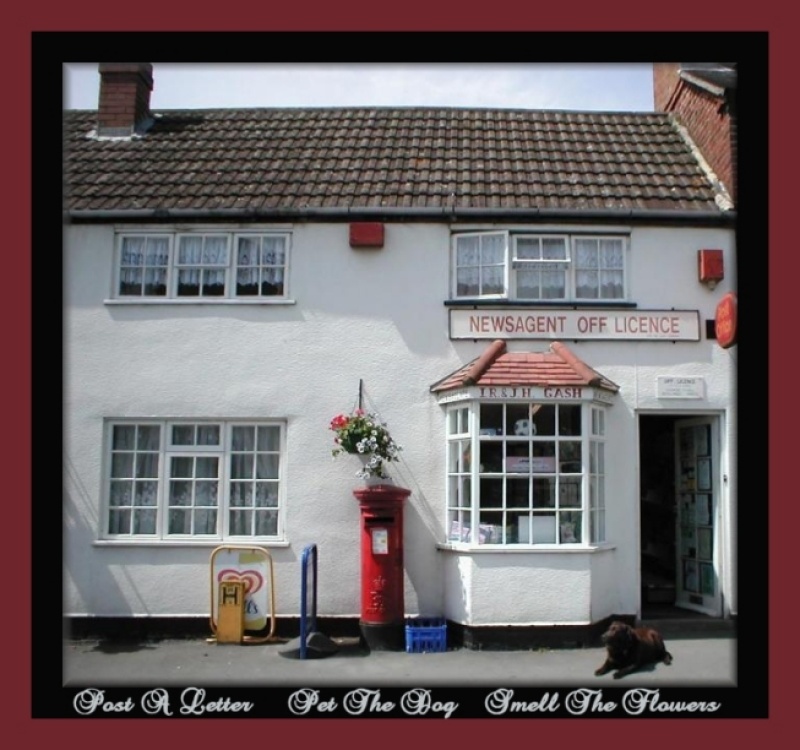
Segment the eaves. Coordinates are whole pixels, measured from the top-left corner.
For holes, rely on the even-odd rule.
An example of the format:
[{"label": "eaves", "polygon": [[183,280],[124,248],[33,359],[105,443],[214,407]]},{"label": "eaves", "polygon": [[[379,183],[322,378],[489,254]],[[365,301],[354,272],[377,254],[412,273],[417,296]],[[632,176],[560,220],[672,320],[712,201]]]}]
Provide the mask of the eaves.
[{"label": "eaves", "polygon": [[284,221],[306,222],[311,221],[340,222],[358,221],[473,222],[477,221],[508,222],[603,222],[642,224],[665,224],[731,226],[736,223],[736,210],[675,210],[630,208],[616,209],[565,209],[429,207],[360,207],[326,208],[303,208],[254,210],[250,209],[157,209],[69,210],[65,212],[65,221],[76,223],[141,222],[210,221],[216,222],[229,221],[245,222]]}]

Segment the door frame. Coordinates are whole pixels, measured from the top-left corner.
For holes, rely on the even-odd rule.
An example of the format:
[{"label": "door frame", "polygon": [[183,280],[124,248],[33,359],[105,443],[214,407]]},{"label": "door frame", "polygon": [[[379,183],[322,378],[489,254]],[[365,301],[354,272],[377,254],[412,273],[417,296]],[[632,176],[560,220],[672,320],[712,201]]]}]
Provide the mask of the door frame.
[{"label": "door frame", "polygon": [[[676,529],[675,569],[676,579],[676,607],[699,612],[715,617],[725,617],[727,608],[727,589],[730,572],[728,568],[728,548],[731,522],[728,507],[728,451],[726,432],[728,415],[724,409],[695,410],[677,409],[638,409],[634,411],[636,418],[636,437],[637,455],[636,470],[637,514],[639,518],[636,540],[636,586],[638,603],[637,614],[641,618],[643,608],[642,587],[642,540],[641,529],[642,499],[639,495],[642,475],[641,417],[670,417],[674,420],[673,431],[676,440],[679,422],[686,420],[710,420],[712,424],[712,440],[717,460],[716,465],[712,465],[713,510],[715,522],[714,531],[713,566],[718,585],[718,594],[714,607],[705,607],[688,604],[677,604],[677,579],[682,574],[680,563],[680,545],[677,509],[679,489],[676,483],[675,493]],[[678,455],[675,459],[675,470],[677,474]]]}]

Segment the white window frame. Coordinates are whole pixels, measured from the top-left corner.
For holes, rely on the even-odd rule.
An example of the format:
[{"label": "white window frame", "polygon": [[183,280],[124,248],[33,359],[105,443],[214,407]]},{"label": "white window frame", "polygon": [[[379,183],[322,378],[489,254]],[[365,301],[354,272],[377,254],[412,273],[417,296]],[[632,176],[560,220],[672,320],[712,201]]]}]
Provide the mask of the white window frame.
[{"label": "white window frame", "polygon": [[[114,271],[114,296],[123,299],[167,299],[170,295],[172,277],[171,260],[173,253],[172,248],[174,236],[170,233],[160,232],[150,232],[144,233],[124,232],[117,235],[115,245],[116,245]],[[165,290],[163,295],[151,295],[145,294],[142,288],[142,294],[122,294],[120,287],[123,281],[123,273],[131,273],[140,266],[136,263],[123,266],[123,247],[126,239],[138,239],[146,241],[153,240],[167,240],[167,256],[166,263],[148,266],[144,261],[141,265],[144,274],[147,268],[166,268],[165,276],[163,285]]]},{"label": "white window frame", "polygon": [[[524,300],[539,303],[545,303],[555,301],[564,301],[571,298],[571,275],[570,271],[571,263],[570,240],[568,235],[558,234],[549,235],[535,234],[519,234],[513,236],[510,263],[510,272],[513,282],[509,288],[514,290],[514,299]],[[541,269],[548,266],[562,266],[564,277],[563,282],[564,294],[560,297],[520,297],[517,292],[519,284],[519,271],[525,268]],[[539,242],[541,249],[544,240],[560,240],[564,246],[564,259],[558,259],[522,259],[518,257],[519,240],[535,240]]]},{"label": "white window frame", "polygon": [[[180,232],[176,234],[173,253],[171,259],[171,267],[173,271],[173,285],[171,289],[171,297],[178,299],[189,299],[197,301],[207,301],[231,296],[231,275],[230,270],[232,259],[232,245],[230,235],[224,233],[208,231],[210,232]],[[220,240],[224,242],[226,257],[224,262],[204,261],[182,261],[180,257],[183,240],[201,240],[204,246],[208,240]],[[200,275],[199,292],[195,295],[180,295],[180,289],[181,272],[193,272]],[[207,279],[209,274],[219,274],[223,274],[223,293],[219,295],[207,295],[203,293],[203,279]]]},{"label": "white window frame", "polygon": [[[291,302],[289,286],[290,279],[292,235],[290,231],[269,229],[224,231],[212,228],[207,228],[188,231],[167,231],[155,229],[124,228],[117,231],[115,238],[115,258],[111,302],[124,303],[141,303],[164,302],[189,304],[215,304],[226,303],[253,304],[284,303]],[[167,254],[165,288],[164,294],[145,294],[143,288],[141,294],[123,294],[121,290],[122,276],[126,268],[131,272],[135,266],[123,267],[123,247],[126,239],[167,239]],[[255,266],[261,276],[262,269],[267,268],[282,270],[282,292],[278,294],[264,294],[260,283],[257,294],[241,294],[237,292],[239,240],[244,238],[263,239],[283,239],[284,263],[265,266],[261,263]],[[227,244],[227,260],[226,264],[201,263],[179,263],[180,241],[185,238],[204,238],[208,237],[224,238]],[[216,271],[224,273],[224,293],[220,295],[205,295],[201,293],[197,295],[179,295],[178,290],[180,270],[196,269],[203,272]]]},{"label": "white window frame", "polygon": [[[465,232],[454,235],[452,241],[452,298],[474,299],[476,295],[458,295],[458,269],[465,267],[458,264],[458,240],[476,239],[480,245],[482,240],[497,237],[502,239],[504,256],[503,263],[502,291],[494,294],[481,294],[480,289],[477,298],[486,299],[504,299],[508,297],[509,283],[509,265],[508,261],[509,243],[509,231],[496,231],[492,232]],[[484,264],[479,262],[476,266],[471,266],[478,269],[479,279],[479,287],[482,286]],[[486,264],[493,267],[498,264]]]},{"label": "white window frame", "polygon": [[[605,543],[604,522],[599,535],[592,524],[592,513],[600,512],[605,521],[605,472],[590,471],[590,456],[597,444],[605,445],[605,436],[592,431],[599,419],[604,425],[606,416],[604,407],[585,403],[542,401],[522,402],[522,405],[563,406],[579,406],[581,436],[559,435],[557,427],[554,435],[524,436],[520,442],[581,442],[581,472],[556,470],[552,472],[517,473],[504,466],[500,472],[483,472],[480,460],[481,442],[508,444],[508,435],[489,436],[481,434],[481,405],[520,407],[521,402],[471,400],[450,405],[446,408],[445,451],[445,477],[446,493],[445,544],[461,548],[561,549],[588,548]],[[552,510],[537,510],[530,494],[528,508],[510,506],[506,496],[508,479],[523,481],[528,476],[528,491],[532,493],[535,479],[555,478],[555,504]],[[509,540],[509,520],[527,515],[531,520],[536,516],[548,516],[552,512],[556,519],[555,540],[551,542],[536,542],[533,538],[533,527],[529,526],[529,540]],[[503,500],[499,507],[481,507],[481,479],[502,480]],[[561,514],[580,514],[580,539],[562,540]],[[574,484],[574,480],[561,485],[564,478],[571,480],[579,479],[581,496],[579,506],[561,505],[560,490]],[[501,514],[505,520],[500,530],[481,527],[481,513]],[[599,498],[602,506],[591,504]],[[453,426],[457,424],[461,429],[454,433]]]},{"label": "white window frame", "polygon": [[[624,303],[629,301],[629,270],[630,236],[620,233],[588,232],[584,233],[503,231],[479,231],[459,232],[452,234],[451,255],[451,300],[510,300],[540,305],[551,303]],[[483,294],[459,294],[458,271],[465,266],[459,266],[459,242],[463,240],[489,237],[502,237],[504,241],[504,274],[503,291],[499,293]],[[602,287],[598,280],[598,296],[578,297],[576,275],[579,270],[576,263],[576,243],[581,240],[621,242],[622,264],[622,295],[618,297],[601,297]],[[564,296],[556,298],[518,297],[517,292],[517,272],[520,268],[562,264],[565,270]],[[521,259],[517,257],[517,241],[525,239],[559,239],[565,242],[566,257],[562,260],[552,259]]]},{"label": "white window frame", "polygon": [[[219,543],[223,541],[266,544],[283,542],[286,506],[285,462],[286,458],[286,423],[282,420],[160,420],[132,419],[110,419],[105,422],[103,492],[100,539],[112,541],[175,543]],[[170,508],[195,507],[193,501],[191,505],[170,506],[170,482],[188,480],[183,477],[172,477],[172,458],[192,458],[194,467],[197,461],[210,457],[218,458],[216,478],[193,476],[193,480],[217,481],[217,516],[214,534],[169,533]],[[259,453],[277,456],[277,476],[265,478],[255,475],[250,479],[233,477],[232,457],[245,451],[233,451],[233,432],[236,427],[254,429],[257,440],[259,428],[278,429],[277,449],[254,451],[254,466]],[[115,450],[113,444],[115,427],[156,427],[160,430],[158,450],[138,451],[150,455],[157,454],[157,477],[137,477],[135,464],[132,476],[115,476],[113,456],[130,453],[135,458],[138,448]],[[271,534],[233,534],[229,529],[232,509],[253,513],[276,514],[275,532]],[[157,482],[155,505],[133,505],[133,492],[129,504],[121,505],[112,503],[112,481],[131,484],[132,489],[138,482]],[[111,532],[111,513],[155,508],[156,517],[152,533],[134,533],[132,520],[128,522],[128,532]],[[258,483],[275,484],[278,490],[270,496],[270,504],[260,505],[254,500],[245,505],[232,505],[232,485],[235,481]],[[173,442],[173,426],[208,426],[219,425],[220,439],[218,445],[206,444],[182,445]]]},{"label": "white window frame", "polygon": [[[286,297],[288,293],[290,245],[288,233],[266,232],[237,232],[233,234],[232,251],[232,275],[230,282],[234,292],[238,285],[239,268],[246,268],[257,269],[259,273],[259,292],[253,295],[245,294],[235,294],[236,298],[240,300],[281,299]],[[238,262],[239,256],[239,241],[243,239],[259,239],[262,243],[265,238],[284,237],[284,260],[282,264],[264,262],[263,258],[259,257],[259,262],[250,266],[240,266]],[[282,269],[283,275],[283,294],[268,295],[262,294],[260,290],[263,279],[263,272],[268,269]]]},{"label": "white window frame", "polygon": [[[575,301],[596,302],[615,302],[627,300],[628,256],[629,239],[620,235],[595,235],[587,234],[585,235],[573,235],[572,240],[572,256],[574,260],[572,278],[574,297]],[[622,295],[618,297],[602,297],[603,286],[602,282],[603,266],[602,261],[598,262],[597,269],[598,274],[597,291],[597,296],[585,297],[578,296],[577,289],[578,285],[577,277],[581,270],[579,266],[578,255],[576,247],[579,241],[596,241],[600,245],[603,241],[610,242],[620,241],[621,245],[622,265]],[[612,267],[614,271],[619,270]]]}]

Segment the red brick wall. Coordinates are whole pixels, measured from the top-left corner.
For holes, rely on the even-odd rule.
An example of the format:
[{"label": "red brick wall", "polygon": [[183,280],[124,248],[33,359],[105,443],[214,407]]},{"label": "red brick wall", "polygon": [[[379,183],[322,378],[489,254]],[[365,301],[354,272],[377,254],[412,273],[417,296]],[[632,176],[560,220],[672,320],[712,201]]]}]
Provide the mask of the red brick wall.
[{"label": "red brick wall", "polygon": [[679,63],[656,63],[653,65],[654,87],[654,98],[655,110],[663,112],[668,111],[668,107],[669,101],[680,81],[679,75]]},{"label": "red brick wall", "polygon": [[733,124],[724,99],[679,79],[679,63],[658,63],[653,65],[654,87],[654,102],[656,111],[672,112],[686,129],[707,162],[735,201],[735,191],[736,167],[735,163],[736,143],[735,122]]},{"label": "red brick wall", "polygon": [[734,193],[734,169],[732,152],[731,121],[723,100],[708,93],[684,83],[679,92],[673,110],[687,130],[712,169],[732,196]]}]

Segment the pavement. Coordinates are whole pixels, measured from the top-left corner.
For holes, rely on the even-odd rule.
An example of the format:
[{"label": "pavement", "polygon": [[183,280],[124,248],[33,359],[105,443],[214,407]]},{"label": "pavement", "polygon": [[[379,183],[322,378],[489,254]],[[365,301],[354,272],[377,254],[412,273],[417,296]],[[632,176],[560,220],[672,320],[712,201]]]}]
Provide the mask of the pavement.
[{"label": "pavement", "polygon": [[369,650],[356,638],[329,638],[322,633],[311,633],[306,658],[300,658],[300,639],[255,643],[218,643],[204,636],[124,642],[98,639],[64,640],[61,682],[56,713],[48,711],[40,716],[156,718],[365,718],[624,718],[629,716],[734,718],[765,715],[766,708],[755,699],[737,684],[737,641],[735,631],[699,630],[668,636],[665,643],[673,658],[672,664],[657,663],[615,680],[613,673],[595,677],[594,671],[606,660],[603,647],[516,650],[481,650],[454,647],[439,653]]},{"label": "pavement", "polygon": [[355,639],[327,639],[333,652],[325,656],[323,650],[309,649],[306,658],[300,658],[300,640],[259,643],[219,644],[204,637],[123,643],[98,640],[69,640],[64,642],[62,680],[63,687],[212,686],[303,687],[406,687],[559,686],[577,685],[589,687],[733,687],[737,685],[735,633],[694,633],[666,640],[673,659],[672,665],[658,664],[616,680],[611,673],[597,678],[593,671],[603,663],[605,653],[603,648],[545,649],[523,651],[452,649],[439,653],[408,653],[400,651],[368,651]]}]

